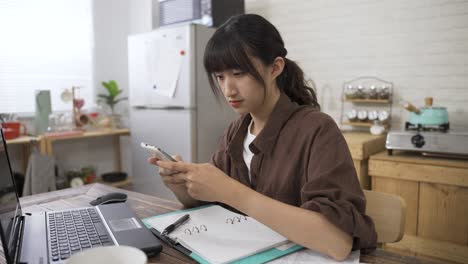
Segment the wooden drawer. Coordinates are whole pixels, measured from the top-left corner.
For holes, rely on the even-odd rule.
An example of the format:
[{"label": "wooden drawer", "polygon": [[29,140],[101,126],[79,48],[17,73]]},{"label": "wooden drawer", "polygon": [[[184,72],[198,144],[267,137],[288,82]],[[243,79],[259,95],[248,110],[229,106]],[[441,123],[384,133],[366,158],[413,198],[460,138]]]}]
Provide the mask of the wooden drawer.
[{"label": "wooden drawer", "polygon": [[369,167],[369,175],[377,177],[382,177],[412,181],[437,183],[467,187],[468,187],[468,168],[462,168],[434,165],[429,165],[387,160],[377,160],[372,158]]}]

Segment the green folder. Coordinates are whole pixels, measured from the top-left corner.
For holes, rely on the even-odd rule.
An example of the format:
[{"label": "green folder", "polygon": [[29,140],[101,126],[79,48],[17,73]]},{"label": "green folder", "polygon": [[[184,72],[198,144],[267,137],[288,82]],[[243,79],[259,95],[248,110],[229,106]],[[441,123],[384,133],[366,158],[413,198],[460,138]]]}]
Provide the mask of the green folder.
[{"label": "green folder", "polygon": [[[284,250],[281,250],[276,247],[271,248],[256,254],[237,260],[231,263],[239,264],[264,263],[299,250],[303,248],[302,246],[296,244]],[[172,214],[177,214],[183,212],[188,212],[208,207],[214,205],[205,205],[199,207],[178,211],[168,213],[154,216],[146,218],[142,220],[145,225],[157,236],[171,246],[195,260],[200,263],[208,264],[209,262],[194,252],[192,252],[188,249],[179,244],[175,244],[168,240],[150,225],[149,220],[165,216]]]}]

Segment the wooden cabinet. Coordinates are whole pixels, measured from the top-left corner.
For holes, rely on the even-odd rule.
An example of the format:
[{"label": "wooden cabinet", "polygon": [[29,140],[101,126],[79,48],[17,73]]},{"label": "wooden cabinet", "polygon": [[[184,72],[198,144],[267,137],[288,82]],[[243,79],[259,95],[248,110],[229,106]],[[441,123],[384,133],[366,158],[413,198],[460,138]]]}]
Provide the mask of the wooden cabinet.
[{"label": "wooden cabinet", "polygon": [[[94,131],[84,131],[76,134],[58,133],[52,135],[50,134],[44,134],[37,137],[24,136],[14,139],[6,140],[7,145],[22,145],[23,167],[25,173],[26,171],[31,150],[31,144],[37,144],[40,152],[47,155],[53,156],[53,143],[65,140],[76,140],[99,137],[113,137],[115,167],[115,171],[121,171],[120,136],[130,136],[130,130],[126,128],[121,129],[106,129]],[[126,187],[133,183],[133,178],[129,176],[125,180],[117,182],[104,182],[99,177],[97,181],[115,187]]]},{"label": "wooden cabinet", "polygon": [[69,135],[65,134],[61,136],[58,134],[54,136],[44,135],[43,138],[45,146],[45,154],[52,156],[53,154],[53,143],[56,142],[66,140],[73,140],[90,138],[103,137],[109,136],[113,138],[114,148],[115,158],[114,156],[115,162],[115,171],[121,171],[121,166],[120,143],[120,136],[129,136],[130,134],[129,129],[124,128],[122,129],[106,129],[94,131],[88,131],[76,134]]},{"label": "wooden cabinet", "polygon": [[385,149],[385,140],[386,136],[384,135],[375,136],[368,133],[360,132],[345,132],[343,134],[349,148],[354,164],[359,180],[363,189],[370,189],[370,179],[368,176],[368,159],[370,155],[377,153]]},{"label": "wooden cabinet", "polygon": [[369,174],[372,179],[372,190],[400,195],[407,203],[407,216],[405,228],[405,236],[401,242],[387,245],[386,246],[440,258],[455,262],[468,263],[468,161],[438,158],[424,157],[414,153],[406,152],[396,152],[393,156],[389,156],[385,151],[369,157]]},{"label": "wooden cabinet", "polygon": [[[89,138],[104,137],[113,137],[115,167],[115,171],[121,171],[120,136],[130,136],[130,130],[126,128],[120,129],[106,129],[94,131],[88,131],[76,134],[68,135],[66,134],[62,135],[58,134],[53,136],[47,135],[47,134],[42,137],[44,142],[44,153],[48,155],[53,156],[53,143],[65,140],[80,140]],[[114,187],[125,187],[133,183],[133,179],[129,176],[125,180],[117,182],[105,182],[100,178],[98,178],[98,182],[110,185]]]}]

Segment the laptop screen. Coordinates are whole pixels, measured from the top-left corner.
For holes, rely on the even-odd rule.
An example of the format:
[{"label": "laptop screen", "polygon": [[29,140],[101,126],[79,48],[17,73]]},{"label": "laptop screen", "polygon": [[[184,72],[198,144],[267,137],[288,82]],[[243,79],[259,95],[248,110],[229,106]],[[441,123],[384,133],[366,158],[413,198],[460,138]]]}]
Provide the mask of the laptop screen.
[{"label": "laptop screen", "polygon": [[2,129],[0,129],[1,138],[0,143],[0,226],[1,240],[5,254],[8,263],[12,264],[16,248],[18,238],[20,223],[20,218],[22,214],[11,168],[8,156],[6,143],[5,142]]}]

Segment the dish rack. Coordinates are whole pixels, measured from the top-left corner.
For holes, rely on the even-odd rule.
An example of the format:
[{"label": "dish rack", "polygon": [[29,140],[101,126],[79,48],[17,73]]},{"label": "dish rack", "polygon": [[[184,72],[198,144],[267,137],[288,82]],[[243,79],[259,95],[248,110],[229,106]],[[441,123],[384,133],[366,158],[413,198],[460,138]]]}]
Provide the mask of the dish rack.
[{"label": "dish rack", "polygon": [[369,129],[374,123],[378,123],[384,126],[388,129],[391,123],[391,119],[393,95],[393,83],[376,77],[363,76],[343,83],[341,98],[341,109],[340,122],[342,130],[360,130]]}]

